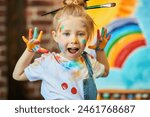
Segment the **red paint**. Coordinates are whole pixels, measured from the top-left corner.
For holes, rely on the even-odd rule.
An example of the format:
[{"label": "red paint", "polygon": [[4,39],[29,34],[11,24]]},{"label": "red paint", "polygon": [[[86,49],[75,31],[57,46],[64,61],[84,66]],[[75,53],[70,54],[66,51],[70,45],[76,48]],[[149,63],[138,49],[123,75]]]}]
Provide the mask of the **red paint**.
[{"label": "red paint", "polygon": [[76,94],[77,92],[77,90],[74,86],[71,90],[72,95],[73,94]]},{"label": "red paint", "polygon": [[38,52],[41,53],[48,53],[49,51],[43,48],[39,48]]},{"label": "red paint", "polygon": [[101,38],[99,28],[97,31],[97,39],[100,40]]},{"label": "red paint", "polygon": [[64,83],[61,84],[62,89],[65,90],[68,88],[68,84],[64,82]]},{"label": "red paint", "polygon": [[138,47],[145,46],[146,45],[146,41],[144,40],[138,40],[130,43],[122,49],[116,58],[118,59],[116,59],[114,65],[115,63],[115,67],[121,68],[124,62],[131,52],[138,48]]}]

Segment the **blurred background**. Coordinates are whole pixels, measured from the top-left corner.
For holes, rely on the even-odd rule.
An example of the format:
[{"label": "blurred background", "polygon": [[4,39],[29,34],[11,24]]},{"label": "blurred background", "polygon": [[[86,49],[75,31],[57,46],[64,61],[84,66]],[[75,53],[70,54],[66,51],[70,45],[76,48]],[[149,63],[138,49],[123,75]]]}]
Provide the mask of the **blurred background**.
[{"label": "blurred background", "polygon": [[[135,100],[146,99],[150,99],[150,45],[150,16],[149,12],[150,8],[150,2],[147,0],[90,0],[87,2],[88,6],[89,6],[114,2],[116,3],[116,7],[110,8],[105,8],[90,10],[87,11],[95,21],[95,29],[99,28],[100,30],[103,26],[108,28],[108,33],[112,35],[105,49],[106,54],[110,65],[110,75],[106,78],[100,78],[96,80],[96,84],[98,89],[98,99],[131,99]],[[51,14],[44,16],[40,16],[44,13],[58,8],[62,5],[62,0],[0,0],[0,99],[9,100],[18,100],[22,99],[24,100],[43,99],[40,94],[40,81],[36,82],[20,82],[13,80],[12,75],[13,70],[17,61],[25,49],[25,45],[21,38],[22,35],[28,36],[28,28],[34,28],[35,26],[44,31],[42,46],[52,51],[60,51],[57,49],[57,45],[52,39],[50,33],[52,29],[52,21],[53,15]],[[87,49],[91,54],[96,55],[93,51]],[[96,39],[94,37],[92,44]],[[39,55],[35,56],[38,57]]]}]

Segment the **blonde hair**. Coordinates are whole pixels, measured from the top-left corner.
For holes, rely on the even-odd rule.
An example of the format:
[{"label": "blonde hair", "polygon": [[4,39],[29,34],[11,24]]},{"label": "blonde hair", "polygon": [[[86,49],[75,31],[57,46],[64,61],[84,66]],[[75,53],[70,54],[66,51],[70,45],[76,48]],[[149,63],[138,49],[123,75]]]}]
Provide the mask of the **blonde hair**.
[{"label": "blonde hair", "polygon": [[85,7],[86,6],[86,2],[85,1],[87,0],[65,0],[63,1],[64,5],[67,5],[74,4],[79,5]]},{"label": "blonde hair", "polygon": [[[92,18],[87,14],[84,8],[85,7],[84,0],[64,0],[64,5],[65,5],[63,9],[57,12],[54,17],[53,22],[54,29],[57,30],[57,28],[61,19],[64,17],[70,16],[79,17],[83,18],[84,20],[85,26],[86,24],[88,34],[88,38],[89,40],[93,38],[94,28],[94,22]],[[66,2],[68,1],[69,3]]]}]

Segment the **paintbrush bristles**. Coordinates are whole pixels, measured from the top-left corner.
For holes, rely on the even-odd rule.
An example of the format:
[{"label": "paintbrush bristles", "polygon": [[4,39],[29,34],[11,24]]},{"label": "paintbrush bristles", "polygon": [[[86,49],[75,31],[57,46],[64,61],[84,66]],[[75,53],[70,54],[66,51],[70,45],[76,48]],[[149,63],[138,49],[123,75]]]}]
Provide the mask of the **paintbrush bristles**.
[{"label": "paintbrush bristles", "polygon": [[111,7],[115,7],[116,5],[116,3],[111,3]]}]

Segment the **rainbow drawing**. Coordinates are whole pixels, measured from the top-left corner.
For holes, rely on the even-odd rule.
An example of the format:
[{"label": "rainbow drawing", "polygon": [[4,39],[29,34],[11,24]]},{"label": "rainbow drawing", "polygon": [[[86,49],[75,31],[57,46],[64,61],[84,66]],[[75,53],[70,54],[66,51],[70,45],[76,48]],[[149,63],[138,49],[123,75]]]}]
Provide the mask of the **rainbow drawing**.
[{"label": "rainbow drawing", "polygon": [[138,24],[138,23],[135,18],[123,18],[121,19],[115,20],[115,21],[111,23],[107,26],[108,32],[108,34],[111,34],[111,38],[108,43],[105,49],[106,54],[108,58],[109,63],[111,68],[122,68],[123,64],[126,60],[127,58],[133,51],[142,46],[144,46],[146,45],[146,41]]}]

